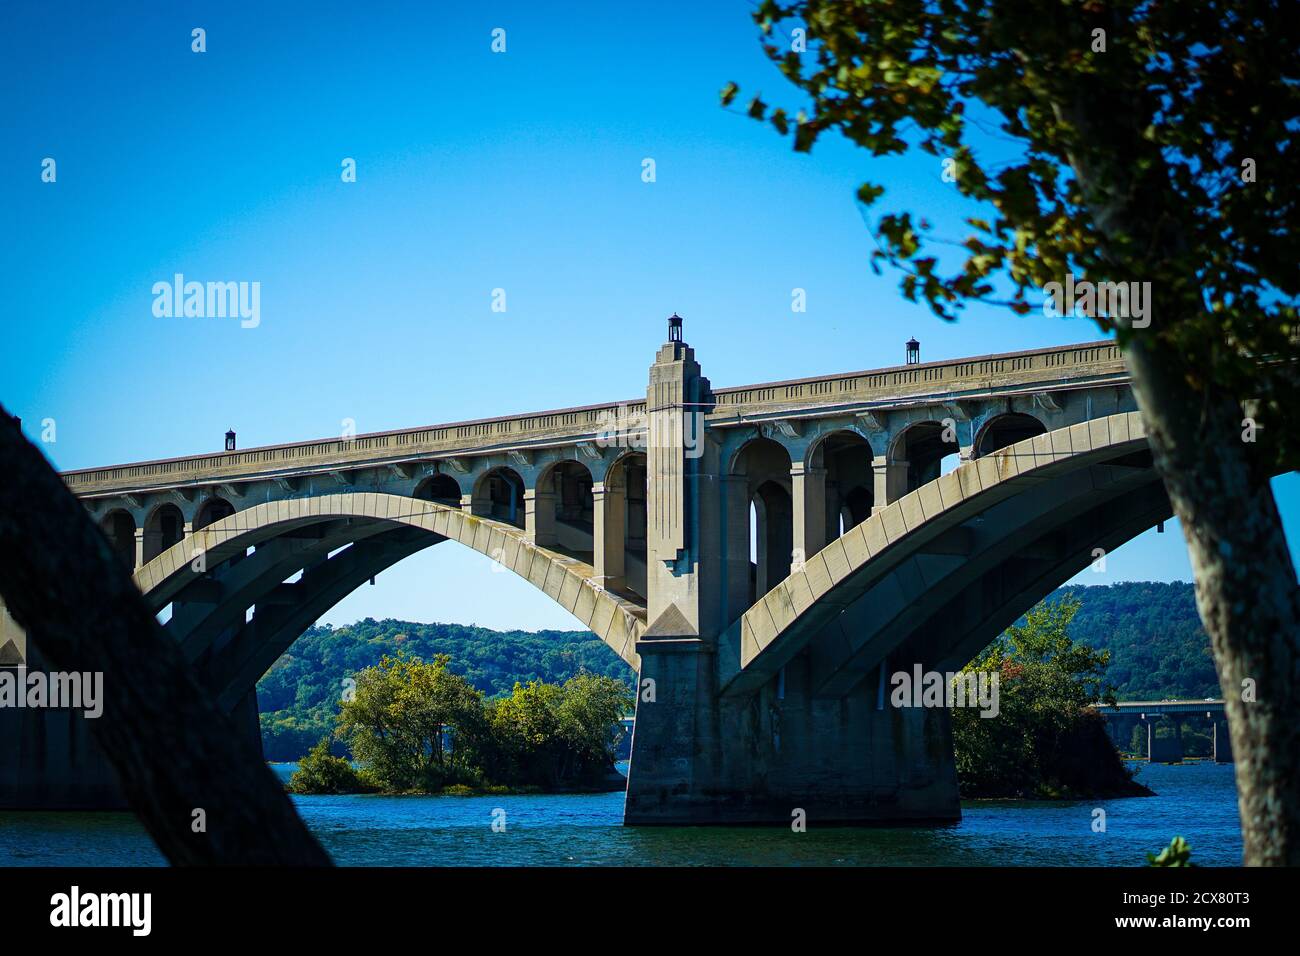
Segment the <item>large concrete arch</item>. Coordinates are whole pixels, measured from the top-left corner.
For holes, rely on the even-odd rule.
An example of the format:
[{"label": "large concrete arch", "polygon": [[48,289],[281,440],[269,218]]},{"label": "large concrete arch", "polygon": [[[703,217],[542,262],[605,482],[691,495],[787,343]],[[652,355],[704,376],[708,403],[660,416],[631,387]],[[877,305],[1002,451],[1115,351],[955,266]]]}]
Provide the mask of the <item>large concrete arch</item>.
[{"label": "large concrete arch", "polygon": [[[1014,505],[1038,516],[1018,525],[1019,531],[999,535],[968,555],[922,553],[895,575],[888,575],[815,637],[811,646],[814,690],[821,695],[837,696],[868,678],[886,661],[889,674],[919,663],[926,669],[958,669],[1028,609],[1092,560],[1094,547],[1114,548],[1169,516],[1170,510],[1163,486],[1153,475],[1147,481],[1127,470],[1107,480],[1107,469],[1095,468],[1073,477],[1068,484],[1049,483],[1024,494],[1043,494],[1056,502],[1017,500]],[[1066,502],[1058,498],[1068,488],[1072,493]],[[924,580],[915,576],[923,568]]]},{"label": "large concrete arch", "polygon": [[[250,607],[292,567],[302,568],[314,555],[293,553],[302,548],[338,547],[403,526],[414,527],[441,539],[452,539],[483,554],[532,583],[584,623],[633,668],[639,666],[634,644],[645,627],[643,608],[598,586],[592,566],[529,542],[521,528],[435,502],[381,493],[345,493],[256,504],[203,528],[137,570],[134,581],[155,608],[204,597],[187,590],[196,583],[201,591],[206,571],[253,548],[277,547],[281,563],[263,562],[240,583],[232,579],[232,593],[207,596],[218,607],[227,599],[234,607]],[[191,653],[198,653],[228,621],[211,621],[191,643]],[[255,560],[256,552],[240,564]]]},{"label": "large concrete arch", "polygon": [[1146,452],[1145,432],[1138,413],[1122,413],[1043,434],[968,463],[896,501],[821,550],[742,615],[723,639],[722,678],[728,696],[752,692],[804,649],[814,654],[815,683],[819,694],[844,694],[947,607],[970,599],[1009,562],[1027,553],[1050,566],[1055,573],[1025,572],[1009,584],[1015,595],[978,614],[981,624],[958,635],[948,626],[946,644],[928,648],[931,659],[952,662],[957,651],[996,633],[987,630],[1006,617],[1001,608],[1043,596],[1077,570],[1078,561],[1103,539],[1114,546],[1167,516],[1168,505]]}]

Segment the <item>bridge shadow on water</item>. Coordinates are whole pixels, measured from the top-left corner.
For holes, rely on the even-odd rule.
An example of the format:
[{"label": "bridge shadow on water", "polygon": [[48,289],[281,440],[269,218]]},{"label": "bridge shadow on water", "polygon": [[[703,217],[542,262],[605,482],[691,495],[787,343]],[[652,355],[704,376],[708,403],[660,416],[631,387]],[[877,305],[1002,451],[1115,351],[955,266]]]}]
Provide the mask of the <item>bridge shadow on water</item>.
[{"label": "bridge shadow on water", "polygon": [[[428,866],[1136,866],[1176,834],[1187,837],[1199,865],[1238,865],[1241,843],[1232,766],[1200,763],[1178,766],[1140,765],[1137,778],[1157,792],[1157,797],[1092,802],[965,801],[961,823],[937,828],[818,828],[814,819],[803,834],[784,828],[629,828],[621,826],[623,794],[438,797],[324,796],[293,798],[305,820],[339,865]],[[73,865],[162,865],[163,859],[130,813],[57,813],[0,811],[0,866]],[[1094,808],[1105,810],[1106,832],[1094,832]],[[493,831],[494,811],[504,811],[505,831]],[[293,767],[277,764],[276,771],[286,776]]]}]

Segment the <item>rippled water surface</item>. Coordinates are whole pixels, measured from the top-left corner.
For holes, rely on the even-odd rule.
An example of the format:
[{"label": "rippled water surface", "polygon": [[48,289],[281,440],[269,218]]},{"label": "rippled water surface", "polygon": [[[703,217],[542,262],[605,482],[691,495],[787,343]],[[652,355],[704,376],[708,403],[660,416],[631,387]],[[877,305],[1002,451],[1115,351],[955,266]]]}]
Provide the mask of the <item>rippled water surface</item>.
[{"label": "rippled water surface", "polygon": [[[294,796],[302,816],[339,865],[475,865],[480,866],[689,865],[1139,865],[1177,833],[1189,839],[1194,861],[1202,865],[1234,865],[1240,863],[1241,843],[1232,766],[1197,763],[1177,766],[1139,764],[1138,779],[1157,792],[1158,797],[1070,803],[979,801],[964,803],[961,823],[941,828],[818,828],[814,820],[806,833],[754,828],[625,828],[620,825],[624,794],[488,797]],[[0,811],[0,865],[152,865],[164,862],[136,820],[128,813],[60,813]],[[1093,832],[1094,807],[1105,809],[1106,832]],[[505,832],[492,831],[493,811],[505,810]],[[286,780],[293,766],[275,765]]]}]

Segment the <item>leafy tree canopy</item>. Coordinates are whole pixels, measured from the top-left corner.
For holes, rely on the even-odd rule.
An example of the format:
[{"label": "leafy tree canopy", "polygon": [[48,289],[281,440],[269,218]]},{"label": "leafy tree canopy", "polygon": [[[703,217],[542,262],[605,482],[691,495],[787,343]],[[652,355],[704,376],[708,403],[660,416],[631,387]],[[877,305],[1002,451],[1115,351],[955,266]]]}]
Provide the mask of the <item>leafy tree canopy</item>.
[{"label": "leafy tree canopy", "polygon": [[[1212,381],[1230,394],[1256,396],[1294,461],[1297,378],[1283,363],[1261,370],[1259,357],[1299,358],[1300,236],[1292,227],[1300,207],[1300,181],[1295,176],[1300,110],[1300,40],[1290,3],[1211,0],[1191,4],[1141,0],[805,0],[789,3],[763,0],[754,14],[767,55],[808,100],[794,116],[754,95],[746,110],[807,151],[827,132],[837,132],[877,157],[919,150],[947,164],[955,191],[986,211],[966,218],[967,237],[935,237],[928,222],[902,210],[885,213],[874,228],[880,246],[874,257],[903,269],[902,292],[951,319],[971,300],[1003,303],[1022,314],[1039,305],[1027,296],[1068,273],[1097,282],[1151,281],[1167,319],[1144,331],[1184,358],[1185,373],[1197,389]],[[857,198],[869,207],[885,197],[884,185],[867,180]],[[1124,340],[1137,332],[1102,314],[1097,324]],[[740,93],[734,82],[721,93],[725,105]],[[934,250],[959,249],[958,263]]]}]

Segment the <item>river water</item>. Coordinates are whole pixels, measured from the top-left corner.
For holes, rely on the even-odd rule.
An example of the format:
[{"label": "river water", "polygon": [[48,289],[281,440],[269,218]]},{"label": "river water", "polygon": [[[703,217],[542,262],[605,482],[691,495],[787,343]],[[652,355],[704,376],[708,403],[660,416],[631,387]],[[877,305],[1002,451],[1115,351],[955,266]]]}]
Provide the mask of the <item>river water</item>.
[{"label": "river water", "polygon": [[[1145,853],[1165,846],[1173,835],[1183,835],[1192,846],[1192,861],[1202,866],[1239,864],[1242,848],[1232,766],[1196,763],[1175,766],[1139,763],[1137,779],[1158,793],[1157,797],[1083,802],[973,801],[963,803],[961,823],[938,828],[818,828],[814,820],[803,834],[780,828],[622,828],[623,794],[463,797],[307,796],[293,797],[303,819],[340,865],[605,866],[782,865],[881,866],[895,865],[1130,866],[1145,864]],[[164,860],[130,813],[0,812],[0,866],[60,866],[162,865]],[[1105,832],[1094,832],[1094,808],[1105,810]],[[272,765],[286,780],[293,765]]]}]

